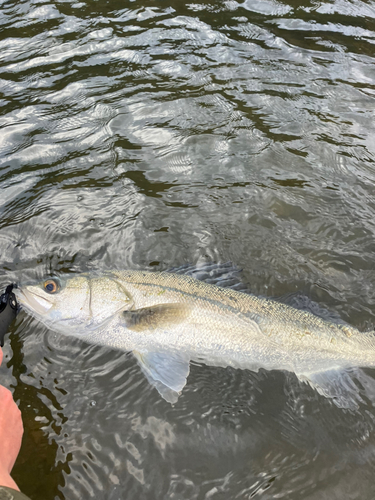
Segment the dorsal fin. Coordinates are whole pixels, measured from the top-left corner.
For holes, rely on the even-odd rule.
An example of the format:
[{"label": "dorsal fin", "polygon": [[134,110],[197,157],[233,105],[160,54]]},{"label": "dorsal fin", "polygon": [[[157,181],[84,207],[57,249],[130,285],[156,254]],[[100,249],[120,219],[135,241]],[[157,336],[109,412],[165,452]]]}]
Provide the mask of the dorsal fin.
[{"label": "dorsal fin", "polygon": [[244,292],[250,293],[249,287],[242,281],[241,274],[242,270],[234,265],[230,262],[224,263],[203,263],[196,265],[192,265],[186,264],[178,267],[170,268],[165,271],[170,273],[189,276],[201,281],[223,287]]}]

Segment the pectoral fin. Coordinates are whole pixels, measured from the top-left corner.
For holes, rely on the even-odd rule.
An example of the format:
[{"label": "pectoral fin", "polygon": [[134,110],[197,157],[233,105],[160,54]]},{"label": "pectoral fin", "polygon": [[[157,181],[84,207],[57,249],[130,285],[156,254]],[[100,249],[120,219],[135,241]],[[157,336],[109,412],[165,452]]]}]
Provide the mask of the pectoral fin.
[{"label": "pectoral fin", "polygon": [[165,400],[173,404],[177,401],[180,392],[186,384],[186,380],[189,373],[189,359],[183,355],[174,353],[173,354],[161,352],[151,353],[141,353],[134,350],[134,354],[138,361],[150,384],[154,386]]},{"label": "pectoral fin", "polygon": [[123,320],[124,318],[126,328],[135,331],[141,331],[149,329],[154,329],[158,327],[164,327],[178,323],[187,317],[190,312],[191,307],[189,305],[181,303],[167,303],[123,312]]}]

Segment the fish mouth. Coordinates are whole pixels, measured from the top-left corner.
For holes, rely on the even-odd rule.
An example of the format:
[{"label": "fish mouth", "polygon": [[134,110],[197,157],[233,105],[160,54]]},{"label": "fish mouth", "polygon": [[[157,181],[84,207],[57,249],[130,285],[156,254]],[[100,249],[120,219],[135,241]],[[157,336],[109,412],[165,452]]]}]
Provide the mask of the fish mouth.
[{"label": "fish mouth", "polygon": [[40,315],[45,315],[51,308],[53,304],[45,298],[41,296],[37,293],[33,291],[26,289],[22,289],[18,288],[13,290],[19,303],[26,308]]}]

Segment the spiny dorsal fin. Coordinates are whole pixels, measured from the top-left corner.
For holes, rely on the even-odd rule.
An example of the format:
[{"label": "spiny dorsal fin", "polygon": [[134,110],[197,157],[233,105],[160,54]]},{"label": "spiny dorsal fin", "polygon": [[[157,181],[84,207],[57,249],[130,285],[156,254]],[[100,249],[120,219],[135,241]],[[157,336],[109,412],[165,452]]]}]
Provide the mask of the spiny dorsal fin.
[{"label": "spiny dorsal fin", "polygon": [[179,323],[189,315],[191,308],[188,304],[168,303],[123,312],[123,316],[126,328],[135,331],[140,331],[148,329],[153,329]]}]

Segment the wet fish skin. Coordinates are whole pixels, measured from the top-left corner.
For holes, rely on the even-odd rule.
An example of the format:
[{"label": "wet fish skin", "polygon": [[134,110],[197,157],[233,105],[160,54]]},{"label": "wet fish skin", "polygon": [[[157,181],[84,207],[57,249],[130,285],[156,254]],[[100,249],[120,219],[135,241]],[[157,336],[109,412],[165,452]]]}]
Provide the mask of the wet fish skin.
[{"label": "wet fish skin", "polygon": [[[108,272],[101,276],[86,274],[60,279],[58,292],[52,294],[45,290],[43,282],[38,285],[27,285],[17,290],[17,298],[27,311],[52,329],[62,333],[75,335],[87,341],[133,352],[149,380],[169,402],[175,402],[187,379],[190,359],[210,365],[256,370],[260,368],[292,371],[302,380],[307,380],[323,394],[338,398],[332,378],[340,378],[340,371],[353,367],[375,367],[375,340],[372,333],[362,333],[352,327],[328,322],[308,312],[295,309],[281,303],[209,284],[184,275],[170,273],[127,270]],[[340,394],[341,405],[345,405],[345,398]]]}]

